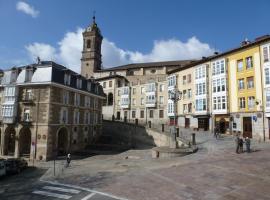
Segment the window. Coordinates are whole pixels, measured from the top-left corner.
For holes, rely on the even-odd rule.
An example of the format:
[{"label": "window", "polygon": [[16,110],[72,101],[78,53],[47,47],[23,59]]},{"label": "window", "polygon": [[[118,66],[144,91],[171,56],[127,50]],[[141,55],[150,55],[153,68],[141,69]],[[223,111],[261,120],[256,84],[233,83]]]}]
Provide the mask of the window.
[{"label": "window", "polygon": [[238,89],[241,90],[245,88],[244,81],[244,79],[239,79],[238,82]]},{"label": "window", "polygon": [[134,97],[132,100],[132,105],[136,105],[136,99]]},{"label": "window", "polygon": [[197,67],[195,70],[195,79],[205,78],[206,76],[206,67],[204,64],[203,66]]},{"label": "window", "polygon": [[76,106],[80,106],[80,95],[76,93],[75,92],[74,101],[74,105]]},{"label": "window", "polygon": [[120,96],[121,92],[120,88],[118,91],[118,96]]},{"label": "window", "polygon": [[145,92],[145,88],[143,87],[141,87],[141,94],[144,94]]},{"label": "window", "polygon": [[174,75],[170,76],[168,78],[168,87],[171,87],[176,85],[176,76]]},{"label": "window", "polygon": [[254,88],[254,77],[247,77],[247,89]]},{"label": "window", "polygon": [[112,87],[112,81],[109,81],[109,87]]},{"label": "window", "polygon": [[246,69],[251,69],[253,67],[252,56],[248,57],[246,59]]},{"label": "window", "polygon": [[123,87],[122,89],[122,93],[120,94],[125,95],[129,95],[129,87]]},{"label": "window", "polygon": [[132,113],[132,118],[136,118],[136,111],[133,110]]},{"label": "window", "polygon": [[74,124],[79,124],[80,112],[79,111],[75,111],[74,114]]},{"label": "window", "polygon": [[269,68],[265,68],[265,84],[267,84],[265,85],[270,84],[270,77]]},{"label": "window", "polygon": [[241,97],[240,99],[239,97],[239,107],[240,109],[244,109],[245,107],[245,97]]},{"label": "window", "polygon": [[69,92],[64,90],[63,91],[63,104],[68,104],[69,102]]},{"label": "window", "polygon": [[156,100],[155,95],[147,95],[146,98],[146,103],[148,104],[152,104],[156,102]]},{"label": "window", "polygon": [[33,100],[33,94],[31,89],[26,89],[25,98],[25,100]]},{"label": "window", "polygon": [[168,113],[174,113],[174,103],[173,102],[169,102],[168,105]]},{"label": "window", "polygon": [[89,82],[91,81],[87,82],[87,90],[90,91],[91,91],[91,82]]},{"label": "window", "polygon": [[200,84],[196,84],[196,95],[201,95],[206,94],[206,83],[198,83]]},{"label": "window", "polygon": [[183,76],[183,84],[184,86],[187,82],[186,76],[187,75]]},{"label": "window", "polygon": [[250,96],[249,98],[248,96],[248,108],[251,109],[255,108],[255,97],[254,96]]},{"label": "window", "polygon": [[164,90],[164,84],[161,84],[159,88],[161,89],[158,91],[163,92]]},{"label": "window", "polygon": [[225,79],[226,78],[215,78],[217,79],[213,79],[212,82],[212,89],[213,93],[220,92],[222,92],[226,90]]},{"label": "window", "polygon": [[222,60],[218,60],[213,62],[212,65],[212,75],[216,75],[223,74],[225,71],[225,61],[223,58]]},{"label": "window", "polygon": [[133,88],[132,91],[133,95],[137,94],[136,93],[136,88]]},{"label": "window", "polygon": [[192,103],[189,103],[188,106],[188,112],[191,113],[192,111]]},{"label": "window", "polygon": [[188,111],[188,105],[187,104],[183,104],[183,113],[187,113]]},{"label": "window", "polygon": [[103,82],[103,88],[106,88],[106,82]]},{"label": "window", "polygon": [[263,54],[264,62],[268,62],[269,60],[269,54],[270,46],[267,46],[263,48]]},{"label": "window", "polygon": [[226,109],[226,97],[224,96],[216,96],[218,97],[213,97],[213,110],[222,110]]},{"label": "window", "polygon": [[149,83],[148,85],[147,83],[146,91],[149,92],[155,92],[156,90],[156,84],[154,83]]},{"label": "window", "polygon": [[121,98],[121,105],[129,105],[129,98],[127,97],[123,97],[125,98]]},{"label": "window", "polygon": [[25,74],[26,72],[25,77],[25,82],[30,82],[33,74],[33,70],[31,69],[26,69],[26,70]]},{"label": "window", "polygon": [[30,109],[29,108],[25,108],[24,110],[24,114],[23,121],[29,122],[30,120]]},{"label": "window", "polygon": [[204,98],[202,99],[196,99],[196,106],[195,104],[196,111],[206,111],[206,99]]},{"label": "window", "polygon": [[61,110],[60,119],[60,123],[62,123],[67,124],[68,122],[68,113],[67,108],[62,108]]},{"label": "window", "polygon": [[183,90],[183,99],[186,99],[187,97],[187,90]]},{"label": "window", "polygon": [[242,60],[238,60],[237,63],[237,71],[239,72],[243,71],[243,60],[241,59]]},{"label": "window", "polygon": [[187,83],[191,83],[191,74],[188,74],[187,77]]},{"label": "window", "polygon": [[66,85],[70,85],[71,75],[69,74],[65,74],[64,77],[64,84]]},{"label": "window", "polygon": [[187,91],[187,97],[188,99],[192,98],[192,91],[193,90],[189,89]]},{"label": "window", "polygon": [[140,118],[144,118],[144,110],[141,110],[140,113]]},{"label": "window", "polygon": [[266,107],[269,108],[270,106],[270,91],[266,91]]},{"label": "window", "polygon": [[153,118],[154,116],[154,110],[150,110],[149,115],[150,118]]},{"label": "window", "polygon": [[85,102],[85,107],[90,107],[90,97],[86,96],[85,95],[84,104]]},{"label": "window", "polygon": [[164,118],[164,110],[159,110],[159,118]]},{"label": "window", "polygon": [[141,105],[144,105],[144,98],[141,98]]},{"label": "window", "polygon": [[160,104],[164,104],[164,97],[162,96],[159,97],[159,102]]},{"label": "window", "polygon": [[81,79],[77,79],[76,82],[76,87],[80,89],[82,88],[82,80]]},{"label": "window", "polygon": [[91,40],[89,38],[87,41],[87,47],[88,49],[91,48]]}]

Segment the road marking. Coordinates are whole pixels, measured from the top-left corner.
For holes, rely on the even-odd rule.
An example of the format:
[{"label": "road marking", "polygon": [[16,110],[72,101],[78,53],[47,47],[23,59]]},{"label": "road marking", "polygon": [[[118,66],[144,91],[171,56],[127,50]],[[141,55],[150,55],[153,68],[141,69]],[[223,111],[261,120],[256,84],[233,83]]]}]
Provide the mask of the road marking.
[{"label": "road marking", "polygon": [[65,184],[57,182],[51,181],[41,180],[39,181],[44,182],[48,184],[48,183],[54,185],[69,187],[81,190],[87,191],[89,192],[98,194],[113,198],[117,200],[127,200],[129,199],[119,197],[109,194],[101,192],[94,190],[93,190],[86,188],[74,185],[69,184]]},{"label": "road marking", "polygon": [[51,186],[44,186],[43,189],[52,190],[63,192],[71,193],[76,194],[80,193],[80,191],[78,190],[66,188],[57,187]]},{"label": "road marking", "polygon": [[60,194],[49,192],[37,190],[35,191],[32,192],[32,193],[41,195],[46,196],[54,197],[64,199],[68,199],[72,197],[72,196]]},{"label": "road marking", "polygon": [[95,194],[96,193],[92,193],[88,195],[81,199],[82,200],[87,200],[94,196]]}]

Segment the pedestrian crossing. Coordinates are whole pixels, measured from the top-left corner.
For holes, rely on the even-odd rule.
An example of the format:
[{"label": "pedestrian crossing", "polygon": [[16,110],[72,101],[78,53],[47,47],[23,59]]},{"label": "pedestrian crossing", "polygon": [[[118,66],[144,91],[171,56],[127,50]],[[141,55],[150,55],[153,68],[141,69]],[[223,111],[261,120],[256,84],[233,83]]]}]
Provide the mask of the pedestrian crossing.
[{"label": "pedestrian crossing", "polygon": [[[78,189],[76,189],[60,186],[45,185],[39,189],[35,190],[32,192],[33,194],[42,196],[55,198],[58,199],[70,199],[75,196],[84,191],[82,191]],[[83,200],[91,200],[91,199],[95,194],[96,193],[91,193],[89,194],[88,194],[82,198],[79,199]]]}]

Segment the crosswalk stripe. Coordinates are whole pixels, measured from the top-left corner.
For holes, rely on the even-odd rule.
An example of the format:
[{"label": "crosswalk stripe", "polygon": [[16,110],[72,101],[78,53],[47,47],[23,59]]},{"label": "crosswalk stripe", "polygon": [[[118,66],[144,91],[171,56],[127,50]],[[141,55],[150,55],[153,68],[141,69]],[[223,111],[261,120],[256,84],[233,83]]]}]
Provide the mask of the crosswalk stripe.
[{"label": "crosswalk stripe", "polygon": [[60,194],[49,192],[38,190],[33,191],[32,193],[41,195],[46,196],[54,197],[64,199],[68,199],[72,197],[72,196]]},{"label": "crosswalk stripe", "polygon": [[95,194],[96,193],[92,193],[88,195],[81,199],[82,200],[87,200],[94,196]]},{"label": "crosswalk stripe", "polygon": [[43,189],[49,190],[53,190],[63,192],[77,194],[81,192],[78,190],[66,188],[57,187],[51,186],[44,186]]}]

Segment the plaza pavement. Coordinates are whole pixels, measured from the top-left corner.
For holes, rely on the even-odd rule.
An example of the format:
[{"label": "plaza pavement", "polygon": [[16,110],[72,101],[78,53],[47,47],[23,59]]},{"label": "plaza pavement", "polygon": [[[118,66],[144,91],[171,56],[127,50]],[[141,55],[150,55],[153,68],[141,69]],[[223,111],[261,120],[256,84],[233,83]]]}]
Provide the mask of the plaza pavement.
[{"label": "plaza pavement", "polygon": [[[236,154],[234,140],[233,136],[225,136],[217,140],[210,134],[206,132],[197,133],[197,139],[199,150],[197,153],[178,158],[168,159],[151,159],[151,150],[132,150],[116,155],[100,155],[78,160],[73,160],[70,167],[64,170],[57,176],[56,180],[62,183],[73,184],[122,197],[131,200],[182,200],[203,199],[208,200],[215,199],[234,200],[232,199],[247,200],[251,200],[270,199],[269,189],[270,187],[270,144],[252,141],[252,146],[253,152],[249,154],[248,153]],[[47,174],[42,178],[55,181],[56,179]]]}]

